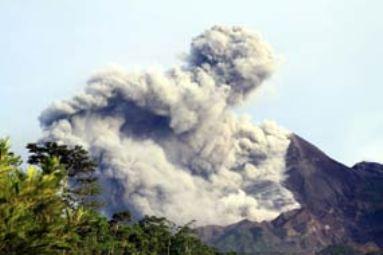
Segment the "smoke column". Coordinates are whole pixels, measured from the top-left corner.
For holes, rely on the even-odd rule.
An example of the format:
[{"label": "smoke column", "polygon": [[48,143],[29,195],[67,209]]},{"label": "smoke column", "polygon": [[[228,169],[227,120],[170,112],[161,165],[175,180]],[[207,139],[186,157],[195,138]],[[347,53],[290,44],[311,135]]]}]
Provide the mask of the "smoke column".
[{"label": "smoke column", "polygon": [[101,72],[90,78],[84,92],[67,101],[56,102],[43,112],[40,118],[44,131],[44,140],[52,140],[71,145],[79,144],[85,147],[99,164],[98,173],[106,203],[104,211],[108,214],[128,208],[137,218],[147,214],[162,216],[181,224],[196,220],[198,225],[211,224],[230,224],[245,218],[258,221],[273,219],[282,212],[299,207],[291,192],[282,186],[285,176],[285,156],[289,141],[289,133],[272,122],[266,122],[258,127],[245,117],[238,117],[230,109],[240,103],[272,73],[275,65],[275,59],[270,48],[259,36],[239,27],[225,27],[215,26],[192,40],[190,52],[183,65],[164,72],[125,72],[121,67]]}]

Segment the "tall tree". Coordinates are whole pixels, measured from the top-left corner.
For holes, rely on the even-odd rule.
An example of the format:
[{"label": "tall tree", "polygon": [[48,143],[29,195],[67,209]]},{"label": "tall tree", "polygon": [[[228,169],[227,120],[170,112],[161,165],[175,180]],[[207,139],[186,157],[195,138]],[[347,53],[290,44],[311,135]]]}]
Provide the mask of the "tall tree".
[{"label": "tall tree", "polygon": [[95,173],[96,165],[90,158],[87,151],[80,146],[70,147],[66,145],[59,145],[55,142],[47,142],[42,144],[32,143],[27,145],[30,155],[28,161],[31,164],[40,166],[44,173],[49,173],[50,169],[49,161],[53,158],[57,158],[59,162],[65,169],[69,178],[65,193],[68,202],[72,206],[76,206],[80,205],[92,208],[96,208],[100,206],[100,203],[97,197],[100,191]]}]

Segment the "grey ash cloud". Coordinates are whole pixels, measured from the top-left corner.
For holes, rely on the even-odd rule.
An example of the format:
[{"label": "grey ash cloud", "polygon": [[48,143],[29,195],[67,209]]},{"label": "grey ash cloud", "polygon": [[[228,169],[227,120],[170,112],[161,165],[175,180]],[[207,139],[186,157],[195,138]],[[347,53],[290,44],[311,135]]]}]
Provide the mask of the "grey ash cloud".
[{"label": "grey ash cloud", "polygon": [[183,65],[164,72],[128,72],[118,67],[100,72],[89,79],[85,91],[69,100],[56,102],[43,112],[40,118],[44,131],[44,139],[57,141],[68,144],[80,144],[87,148],[99,164],[98,172],[106,204],[104,211],[108,214],[128,208],[138,217],[146,214],[164,216],[178,223],[184,223],[195,219],[199,225],[210,224],[229,224],[245,218],[258,221],[272,219],[282,212],[299,207],[292,194],[282,184],[285,178],[285,163],[284,158],[289,142],[289,132],[279,127],[273,122],[266,122],[258,126],[253,124],[247,117],[235,115],[232,111],[233,107],[240,103],[268,77],[272,74],[276,62],[271,49],[260,36],[240,27],[225,27],[215,26],[193,39],[190,52]]}]

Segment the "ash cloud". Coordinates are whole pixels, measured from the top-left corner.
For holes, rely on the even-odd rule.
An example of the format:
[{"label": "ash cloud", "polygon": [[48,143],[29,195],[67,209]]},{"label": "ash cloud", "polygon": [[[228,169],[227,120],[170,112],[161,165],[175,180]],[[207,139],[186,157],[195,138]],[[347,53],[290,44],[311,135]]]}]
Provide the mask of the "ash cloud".
[{"label": "ash cloud", "polygon": [[272,122],[266,122],[258,126],[245,117],[235,115],[231,109],[240,103],[268,77],[272,74],[275,66],[275,59],[270,48],[260,36],[240,27],[223,27],[215,26],[193,39],[190,52],[183,65],[164,72],[126,72],[121,67],[101,72],[90,78],[84,92],[67,101],[56,102],[43,112],[40,118],[44,131],[44,139],[57,141],[68,144],[82,144],[99,163],[98,172],[106,204],[104,211],[108,214],[128,208],[138,217],[147,214],[167,217],[181,225],[195,219],[198,225],[211,224],[230,224],[245,218],[258,221],[273,219],[282,212],[299,207],[291,192],[282,186],[285,176],[285,163],[284,158],[289,142],[289,133]]}]

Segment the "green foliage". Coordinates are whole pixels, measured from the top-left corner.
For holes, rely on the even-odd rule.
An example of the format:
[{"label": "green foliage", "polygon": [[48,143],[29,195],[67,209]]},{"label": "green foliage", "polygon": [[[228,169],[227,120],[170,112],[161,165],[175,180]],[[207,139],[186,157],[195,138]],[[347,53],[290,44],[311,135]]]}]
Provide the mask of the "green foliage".
[{"label": "green foliage", "polygon": [[[0,144],[0,254],[114,254],[143,255],[194,254],[202,255],[219,254],[215,250],[203,244],[195,235],[188,225],[179,227],[164,218],[152,217],[147,216],[137,222],[133,221],[129,212],[121,212],[114,215],[110,220],[100,214],[87,204],[83,203],[91,193],[77,194],[78,188],[88,189],[88,186],[82,186],[85,182],[79,182],[75,189],[67,188],[71,178],[92,178],[94,176],[82,173],[94,173],[95,166],[89,159],[85,151],[78,147],[73,150],[65,146],[58,146],[52,143],[41,146],[34,145],[28,146],[32,154],[30,162],[38,166],[31,166],[24,170],[20,169],[21,159],[10,152],[8,142],[3,139]],[[76,197],[76,206],[68,202],[68,196]]]},{"label": "green foliage", "polygon": [[97,208],[102,204],[98,202],[96,195],[100,192],[95,175],[96,164],[89,158],[87,151],[80,146],[75,146],[71,149],[66,145],[59,145],[54,142],[47,142],[43,144],[31,143],[27,145],[30,155],[28,161],[30,164],[39,166],[45,174],[49,174],[51,170],[50,162],[52,158],[57,158],[65,170],[67,174],[70,185],[67,185],[64,192],[68,205],[73,207],[79,205],[92,208]]},{"label": "green foliage", "polygon": [[[59,193],[60,183],[65,179],[57,159],[53,158],[50,160],[51,168],[51,173],[46,175],[41,173],[37,168],[30,167],[24,172],[19,169],[20,160],[9,152],[9,147],[7,141],[1,140],[0,145],[0,216],[1,220],[0,229],[0,252],[8,254],[16,254],[35,253],[46,254],[52,247],[60,248],[66,237],[62,227],[65,222],[65,218],[61,216],[65,208]],[[64,237],[64,240],[55,237],[56,235]]]}]

